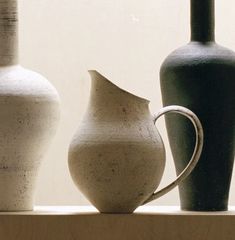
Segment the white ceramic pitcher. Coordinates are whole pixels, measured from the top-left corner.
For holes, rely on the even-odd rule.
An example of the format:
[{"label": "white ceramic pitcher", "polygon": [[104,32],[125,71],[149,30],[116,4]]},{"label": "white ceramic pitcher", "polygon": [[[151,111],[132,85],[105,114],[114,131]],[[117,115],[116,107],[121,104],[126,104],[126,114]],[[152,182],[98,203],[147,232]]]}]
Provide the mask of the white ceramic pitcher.
[{"label": "white ceramic pitcher", "polygon": [[[96,71],[89,71],[92,78],[92,85],[89,106],[81,124],[70,145],[69,152],[69,169],[74,182],[80,190],[100,212],[109,213],[131,213],[139,206],[155,199],[167,193],[188,176],[196,165],[200,156],[203,144],[203,132],[201,124],[199,120],[195,114],[186,108],[178,106],[170,106],[163,108],[154,118],[150,113],[148,100],[138,97],[121,89],[112,83]],[[195,128],[196,134],[196,140],[195,149],[192,157],[187,166],[177,179],[164,188],[154,193],[160,182],[163,174],[165,163],[165,151],[164,146],[155,124],[156,121],[159,117],[168,112],[175,112],[184,115],[191,120]]]}]

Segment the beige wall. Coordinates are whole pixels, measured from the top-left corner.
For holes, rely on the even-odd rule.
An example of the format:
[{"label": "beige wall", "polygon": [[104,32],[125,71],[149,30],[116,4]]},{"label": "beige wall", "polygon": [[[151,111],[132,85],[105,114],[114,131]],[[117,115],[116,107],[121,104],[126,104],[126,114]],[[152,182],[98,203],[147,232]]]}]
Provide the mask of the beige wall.
[{"label": "beige wall", "polygon": [[[154,114],[161,106],[161,99],[158,73],[161,62],[172,50],[187,42],[189,38],[189,0],[151,0],[147,1],[125,0],[36,0],[19,0],[20,14],[20,42],[21,62],[24,66],[40,72],[50,80],[59,91],[62,102],[62,117],[60,126],[57,136],[44,161],[40,173],[35,204],[47,205],[89,204],[74,186],[70,178],[67,165],[67,153],[68,145],[77,127],[86,107],[89,95],[89,77],[86,69],[95,69],[99,70],[118,85],[136,94],[151,100],[151,109]],[[217,23],[217,41],[235,50],[235,24],[234,20],[235,8],[235,1],[231,0],[217,1],[216,19]],[[175,205],[179,203],[177,189],[152,204],[165,205],[163,204]],[[175,173],[168,145],[168,163],[163,185],[174,178]],[[167,143],[163,119],[158,125],[167,145]],[[230,204],[235,204],[235,187],[232,188]]]}]

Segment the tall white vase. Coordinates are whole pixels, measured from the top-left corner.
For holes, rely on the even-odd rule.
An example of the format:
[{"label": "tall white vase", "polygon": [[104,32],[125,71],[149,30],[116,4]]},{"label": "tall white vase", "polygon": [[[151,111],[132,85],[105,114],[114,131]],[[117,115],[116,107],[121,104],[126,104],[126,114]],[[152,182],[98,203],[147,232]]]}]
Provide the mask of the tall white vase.
[{"label": "tall white vase", "polygon": [[59,117],[59,98],[56,90],[46,79],[39,74],[21,67],[18,63],[18,37],[17,0],[0,0],[0,211],[13,211],[32,210],[37,174],[43,157],[56,130]]}]

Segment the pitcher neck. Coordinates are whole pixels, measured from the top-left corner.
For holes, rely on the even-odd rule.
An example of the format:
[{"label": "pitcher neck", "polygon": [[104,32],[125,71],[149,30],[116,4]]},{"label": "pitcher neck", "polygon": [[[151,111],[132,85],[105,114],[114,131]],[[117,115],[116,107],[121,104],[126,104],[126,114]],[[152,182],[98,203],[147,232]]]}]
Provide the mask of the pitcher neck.
[{"label": "pitcher neck", "polygon": [[17,0],[0,0],[0,66],[15,65],[18,63],[18,15]]},{"label": "pitcher neck", "polygon": [[215,34],[214,30],[215,26],[215,5],[214,0],[191,0],[191,41],[208,42],[212,41],[211,42],[215,40]]}]

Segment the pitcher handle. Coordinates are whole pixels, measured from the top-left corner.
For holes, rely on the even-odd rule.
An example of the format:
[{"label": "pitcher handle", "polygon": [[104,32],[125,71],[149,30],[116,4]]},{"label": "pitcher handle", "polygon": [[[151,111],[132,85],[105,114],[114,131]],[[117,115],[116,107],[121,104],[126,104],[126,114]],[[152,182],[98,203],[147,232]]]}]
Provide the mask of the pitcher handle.
[{"label": "pitcher handle", "polygon": [[190,174],[197,164],[201,154],[203,145],[203,129],[200,121],[196,115],[191,111],[187,108],[175,105],[171,105],[173,106],[169,106],[162,108],[156,116],[154,116],[154,125],[158,119],[163,115],[167,113],[172,112],[178,113],[187,117],[192,122],[195,129],[196,137],[196,141],[194,151],[190,161],[188,164],[178,177],[171,183],[165,187],[158,191],[152,194],[142,205],[143,205],[156,199],[164,195],[174,188],[181,182]]}]

